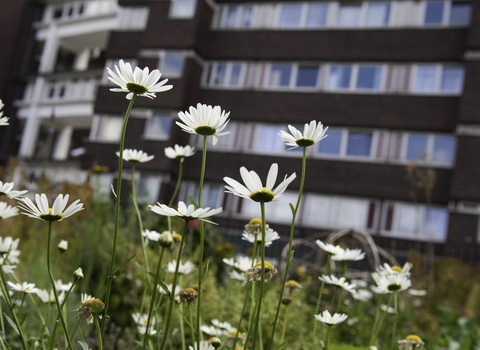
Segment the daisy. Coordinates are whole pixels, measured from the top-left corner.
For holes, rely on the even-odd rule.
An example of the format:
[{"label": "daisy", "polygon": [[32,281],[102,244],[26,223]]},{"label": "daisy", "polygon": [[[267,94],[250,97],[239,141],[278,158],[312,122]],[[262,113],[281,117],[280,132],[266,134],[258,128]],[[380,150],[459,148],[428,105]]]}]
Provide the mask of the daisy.
[{"label": "daisy", "polygon": [[410,271],[413,266],[413,264],[409,262],[406,262],[403,267],[398,266],[396,265],[390,266],[389,264],[385,263],[381,266],[379,266],[376,272],[382,274],[402,274],[407,276],[408,278],[410,275]]},{"label": "daisy", "polygon": [[342,253],[336,254],[332,256],[332,260],[339,261],[358,261],[364,259],[365,255],[365,253],[360,249],[352,249],[346,248]]},{"label": "daisy", "polygon": [[328,284],[337,286],[351,293],[355,293],[356,285],[348,283],[345,277],[343,277],[337,278],[337,277],[333,275],[329,276],[325,275],[321,275],[323,276],[318,277],[318,279]]},{"label": "daisy", "polygon": [[235,329],[229,322],[221,322],[217,319],[213,319],[211,322],[214,326],[218,328],[223,329],[228,333],[231,332],[236,331],[236,327]]},{"label": "daisy", "polygon": [[12,291],[22,292],[26,294],[35,294],[38,292],[38,288],[35,288],[35,284],[34,283],[30,283],[24,282],[22,284],[18,283],[14,283],[10,281],[6,281]]},{"label": "daisy", "polygon": [[215,145],[218,141],[218,137],[223,136],[229,133],[229,131],[225,132],[221,132],[227,125],[229,121],[228,118],[230,112],[222,111],[220,106],[211,107],[213,106],[198,103],[196,108],[192,106],[189,108],[189,112],[179,112],[178,115],[183,123],[177,121],[176,124],[181,127],[183,131],[192,134],[197,134],[203,136],[213,136],[212,144]]},{"label": "daisy", "polygon": [[285,175],[285,179],[273,190],[278,174],[278,163],[273,163],[269,170],[265,187],[263,185],[258,175],[253,171],[249,171],[244,167],[239,168],[242,179],[246,186],[243,185],[237,181],[229,177],[224,177],[224,181],[229,185],[224,187],[228,190],[226,192],[245,198],[250,199],[256,202],[268,202],[276,200],[281,196],[291,182],[296,178],[296,174],[294,173],[287,178]]},{"label": "daisy", "polygon": [[201,331],[211,336],[219,336],[224,334],[223,330],[219,329],[214,326],[212,326],[202,325],[200,328]]},{"label": "daisy", "polygon": [[0,258],[0,265],[2,269],[3,273],[7,274],[11,274],[17,266],[15,265],[8,265],[4,264],[5,260],[4,258]]},{"label": "daisy", "polygon": [[142,236],[146,237],[149,241],[158,242],[161,234],[156,231],[145,230],[142,232]]},{"label": "daisy", "polygon": [[419,290],[413,289],[409,289],[408,291],[408,295],[409,294],[413,296],[419,296],[417,297],[425,296],[427,295],[427,291],[425,290]]},{"label": "daisy", "polygon": [[345,314],[341,314],[335,313],[331,315],[328,310],[326,310],[321,313],[323,314],[315,315],[316,319],[321,322],[331,326],[331,325],[335,325],[341,323],[347,319],[349,317]]},{"label": "daisy", "polygon": [[375,272],[371,274],[373,278],[376,283],[376,286],[372,286],[373,291],[378,294],[385,294],[389,293],[402,291],[407,289],[411,286],[411,282],[409,278],[405,275],[401,274],[383,274]]},{"label": "daisy", "polygon": [[364,302],[366,302],[372,299],[373,295],[373,293],[368,290],[367,290],[362,289],[358,290],[354,293],[352,293],[352,297],[357,300]]},{"label": "daisy", "polygon": [[[251,268],[246,271],[245,276],[244,283],[243,281],[242,286],[244,286],[249,282],[251,282],[260,281],[262,277],[262,263],[263,262],[259,261]],[[279,272],[278,271],[270,262],[266,261],[264,261],[265,271],[265,281],[270,281],[273,277],[275,275]]]},{"label": "daisy", "polygon": [[13,199],[19,199],[23,196],[28,192],[27,190],[19,191],[13,190],[14,184],[13,182],[8,183],[4,183],[0,180],[0,196],[5,195],[10,198]]},{"label": "daisy", "polygon": [[408,335],[405,339],[401,340],[398,341],[400,350],[411,350],[421,348],[425,345],[421,338],[417,335]]},{"label": "daisy", "polygon": [[10,264],[18,264],[19,262],[18,256],[22,253],[18,250],[19,238],[15,239],[15,240],[11,237],[8,236],[4,238],[0,237],[0,256],[3,256],[2,257],[6,254],[8,254],[7,259]]},{"label": "daisy", "polygon": [[158,82],[161,77],[161,74],[159,70],[155,69],[150,72],[148,66],[142,70],[136,66],[133,71],[130,63],[125,63],[122,59],[119,62],[120,69],[116,65],[115,68],[116,72],[107,67],[108,74],[111,75],[107,78],[121,88],[113,88],[109,91],[120,92],[127,92],[127,99],[131,100],[134,94],[141,96],[147,97],[152,99],[156,97],[155,92],[163,92],[172,89],[173,85],[163,85],[169,80],[167,79]]},{"label": "daisy", "polygon": [[234,259],[235,258],[229,258],[231,259],[224,258],[222,261],[226,264],[239,270],[243,272],[245,272],[252,267],[253,263],[251,258],[247,256],[238,256]]},{"label": "daisy", "polygon": [[179,146],[177,143],[174,147],[174,148],[170,147],[166,147],[164,151],[166,157],[173,159],[181,158],[181,159],[192,156],[195,154],[195,148],[188,145],[186,146]]},{"label": "daisy", "polygon": [[[137,325],[138,332],[141,334],[145,334],[147,332],[148,314],[133,313],[132,317]],[[148,335],[154,335],[158,332],[155,329],[155,327],[156,319],[155,316],[151,317],[148,333]]]},{"label": "daisy", "polygon": [[154,206],[150,205],[149,206],[153,212],[160,215],[169,216],[177,216],[189,221],[192,220],[199,220],[214,224],[216,224],[211,221],[205,219],[209,217],[222,212],[222,207],[211,210],[209,207],[205,208],[201,208],[195,209],[195,205],[191,204],[187,207],[183,201],[178,202],[178,209],[174,209],[166,205],[158,203]]},{"label": "daisy", "polygon": [[316,121],[311,121],[309,125],[307,122],[304,126],[304,131],[303,136],[300,131],[291,125],[288,125],[288,129],[290,130],[290,134],[282,130],[279,134],[282,139],[286,144],[287,146],[291,146],[288,150],[300,147],[307,147],[312,145],[318,142],[327,136],[325,134],[328,128],[327,126],[324,130],[322,123],[318,122],[318,125]]},{"label": "daisy", "polygon": [[0,202],[0,219],[5,219],[18,215],[18,209],[17,207],[13,207],[9,205],[5,202]]},{"label": "daisy", "polygon": [[[272,229],[271,228],[267,228],[265,234],[265,246],[267,247],[271,245],[274,240],[276,240],[280,239],[280,237],[278,233]],[[262,236],[261,232],[258,234],[254,234],[244,231],[242,235],[242,240],[245,240],[251,243],[258,242],[262,242]]]},{"label": "daisy", "polygon": [[[194,271],[194,264],[189,261],[187,261],[184,265],[180,260],[179,270],[178,268],[178,273],[187,275]],[[172,261],[168,263],[167,268],[168,272],[171,273],[175,273],[176,266],[177,262],[176,260],[172,260]]]},{"label": "daisy", "polygon": [[[123,159],[126,161],[133,163],[144,163],[149,161],[153,159],[154,157],[153,155],[149,155],[143,151],[142,150],[130,149],[124,149],[123,154]],[[117,157],[119,157],[120,153],[116,152]]]},{"label": "daisy", "polygon": [[[177,285],[175,289],[175,294],[173,295],[178,295],[179,293],[182,289],[181,287]],[[158,289],[161,294],[167,294],[165,290],[159,285],[158,284]],[[166,284],[167,290],[168,288],[169,293],[172,293],[172,288],[173,284]]]},{"label": "daisy", "polygon": [[[54,304],[56,301],[55,296],[53,290],[48,291],[44,289],[38,289],[36,293],[37,295],[42,301],[43,302],[47,304]],[[60,303],[62,303],[64,299],[66,293],[62,291],[58,296]]]},{"label": "daisy", "polygon": [[[201,341],[200,342],[200,349],[198,350],[215,350],[215,349],[211,344],[209,341],[203,340]],[[189,345],[189,350],[197,350],[197,345],[195,342],[194,347],[193,347]]]},{"label": "daisy", "polygon": [[328,243],[326,244],[320,240],[316,240],[316,245],[329,254],[333,256],[343,254],[345,250],[341,247],[337,245],[330,244]]},{"label": "daisy", "polygon": [[81,317],[82,319],[86,320],[87,324],[92,324],[94,320],[94,315],[96,315],[100,318],[102,318],[102,314],[105,308],[105,304],[102,301],[84,293],[81,293],[81,301],[82,303],[80,307],[73,311],[78,311],[77,317]]},{"label": "daisy", "polygon": [[71,203],[69,207],[65,209],[67,203],[69,198],[68,194],[64,196],[63,194],[58,195],[54,202],[52,207],[49,207],[47,196],[44,194],[36,194],[35,196],[36,206],[30,198],[22,198],[19,204],[20,209],[26,211],[21,213],[33,218],[51,222],[56,221],[60,221],[84,209],[82,204],[79,199]]},{"label": "daisy", "polygon": [[1,111],[3,109],[4,105],[2,100],[0,99],[0,126],[5,126],[10,124],[8,122],[9,118],[7,117],[3,117],[3,111]]}]

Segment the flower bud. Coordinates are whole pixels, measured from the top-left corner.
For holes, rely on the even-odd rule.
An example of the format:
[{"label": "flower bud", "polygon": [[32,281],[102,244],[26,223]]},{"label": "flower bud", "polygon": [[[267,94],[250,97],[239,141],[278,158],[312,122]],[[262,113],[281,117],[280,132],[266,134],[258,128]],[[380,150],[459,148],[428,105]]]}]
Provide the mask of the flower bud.
[{"label": "flower bud", "polygon": [[83,271],[81,267],[78,268],[78,269],[74,271],[73,276],[77,279],[83,279],[84,277]]},{"label": "flower bud", "polygon": [[61,240],[57,247],[60,252],[61,253],[65,252],[68,248],[68,242],[65,240]]},{"label": "flower bud", "polygon": [[216,337],[211,337],[213,338],[209,338],[211,339],[209,340],[211,344],[215,349],[219,348],[222,344],[221,340],[220,339]]},{"label": "flower bud", "polygon": [[163,231],[160,236],[158,240],[159,244],[164,248],[170,248],[173,244],[174,239],[173,238],[172,233],[168,231]]}]

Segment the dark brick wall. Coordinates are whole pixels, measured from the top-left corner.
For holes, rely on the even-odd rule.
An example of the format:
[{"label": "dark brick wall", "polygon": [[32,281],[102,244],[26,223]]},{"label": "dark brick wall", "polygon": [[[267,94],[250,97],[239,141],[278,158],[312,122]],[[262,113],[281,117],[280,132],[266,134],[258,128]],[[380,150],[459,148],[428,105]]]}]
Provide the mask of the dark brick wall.
[{"label": "dark brick wall", "polygon": [[480,137],[459,136],[457,140],[457,157],[454,172],[452,177],[451,192],[451,196],[456,199],[459,199],[475,201],[480,201]]}]

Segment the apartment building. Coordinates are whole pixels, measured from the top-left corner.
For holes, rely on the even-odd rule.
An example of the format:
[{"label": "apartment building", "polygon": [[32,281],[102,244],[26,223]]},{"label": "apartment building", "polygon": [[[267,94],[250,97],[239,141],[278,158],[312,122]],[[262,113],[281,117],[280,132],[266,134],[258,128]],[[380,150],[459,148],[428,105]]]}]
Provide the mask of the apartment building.
[{"label": "apartment building", "polygon": [[[43,2],[42,18],[33,23],[39,59],[37,73],[27,76],[22,97],[16,100],[17,116],[22,129],[18,155],[33,164],[48,159],[56,177],[69,176],[81,181],[87,169],[96,164],[108,166],[112,172],[101,177],[107,191],[114,178],[122,118],[127,105],[124,94],[111,93],[105,67],[113,67],[121,59],[142,67],[158,68],[175,88],[152,99],[137,98],[128,129],[126,146],[155,155],[154,160],[139,167],[139,192],[144,202],[167,201],[174,187],[179,165],[162,154],[165,146],[192,144],[201,149],[200,139],[184,133],[174,124],[178,113],[199,102],[219,106],[231,113],[230,134],[208,149],[204,204],[213,207],[223,206],[224,212],[218,219],[220,230],[238,243],[241,229],[250,218],[259,216],[257,204],[224,193],[223,176],[238,178],[241,165],[265,177],[271,163],[278,162],[281,175],[301,170],[301,152],[288,151],[277,133],[291,124],[299,127],[314,119],[329,127],[327,139],[310,148],[305,190],[297,223],[297,237],[305,237],[321,231],[357,228],[370,232],[378,244],[399,254],[414,246],[423,251],[432,242],[438,254],[451,254],[474,260],[478,259],[480,200],[480,99],[477,91],[480,81],[480,2],[441,0],[377,1],[310,1],[118,0]],[[284,202],[295,202],[299,181],[291,184],[282,201],[267,206],[268,223],[284,236],[288,230],[291,209]],[[201,160],[198,154],[186,160],[180,198],[197,191]]]}]

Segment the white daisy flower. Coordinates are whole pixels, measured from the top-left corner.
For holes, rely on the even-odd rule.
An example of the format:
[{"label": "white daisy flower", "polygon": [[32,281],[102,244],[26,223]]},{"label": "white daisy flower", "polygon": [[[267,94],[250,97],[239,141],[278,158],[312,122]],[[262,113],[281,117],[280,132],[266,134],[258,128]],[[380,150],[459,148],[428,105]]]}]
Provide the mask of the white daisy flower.
[{"label": "white daisy flower", "polygon": [[221,322],[217,319],[214,319],[210,322],[216,327],[225,330],[227,333],[236,331],[236,327],[235,329],[229,322]]},{"label": "white daisy flower", "polygon": [[35,284],[34,283],[30,283],[24,282],[20,284],[21,283],[14,283],[10,281],[6,281],[12,291],[22,292],[26,294],[35,294],[38,292],[38,288],[35,288]]},{"label": "white daisy flower", "polygon": [[406,262],[403,267],[397,266],[390,266],[389,264],[385,263],[383,265],[379,266],[376,272],[382,274],[402,274],[407,276],[408,278],[410,275],[410,271],[413,266],[413,264],[409,262]]},{"label": "white daisy flower", "polygon": [[73,282],[69,282],[64,284],[61,279],[59,279],[55,281],[55,287],[57,291],[60,291],[65,292],[69,291],[73,284]]},{"label": "white daisy flower", "polygon": [[161,235],[159,232],[152,230],[144,230],[142,233],[142,235],[148,239],[150,241],[154,242],[158,242]]},{"label": "white daisy flower", "polygon": [[285,178],[274,190],[274,187],[278,173],[278,163],[273,163],[269,170],[265,187],[264,187],[260,178],[254,171],[249,171],[244,167],[239,168],[242,179],[246,186],[243,185],[237,181],[229,177],[224,177],[224,181],[229,185],[224,187],[228,190],[226,192],[245,198],[250,199],[256,202],[268,202],[276,200],[281,197],[289,184],[296,178],[296,174],[294,173],[287,178],[287,175]]},{"label": "white daisy flower", "polygon": [[178,115],[183,123],[177,121],[176,124],[181,127],[183,131],[192,134],[197,134],[203,136],[213,136],[212,144],[214,145],[218,142],[218,137],[226,135],[230,132],[220,132],[225,128],[229,121],[228,118],[230,112],[222,111],[220,106],[211,107],[213,106],[198,103],[196,108],[192,106],[189,108],[189,112],[179,112]]},{"label": "white daisy flower", "polygon": [[3,111],[1,111],[3,109],[4,105],[2,100],[0,99],[0,126],[4,126],[9,125],[8,121],[9,119],[8,117],[4,117],[3,115]]},{"label": "white daisy flower", "polygon": [[364,259],[365,255],[365,251],[363,253],[361,249],[352,249],[346,248],[342,253],[336,254],[332,256],[332,260],[339,261],[358,261]]},{"label": "white daisy flower", "polygon": [[[274,240],[276,240],[280,239],[280,237],[278,233],[272,229],[271,228],[267,228],[265,234],[265,246],[267,247],[271,245]],[[244,231],[242,235],[242,240],[245,240],[251,243],[258,242],[262,242],[262,236],[261,232],[258,234],[254,234]]]},{"label": "white daisy flower", "polygon": [[235,270],[231,270],[229,273],[229,275],[230,279],[234,280],[243,281],[241,282],[245,281],[246,276],[244,272],[241,273]]},{"label": "white daisy flower", "polygon": [[4,258],[0,258],[0,265],[2,269],[3,273],[8,274],[9,274],[13,273],[15,268],[18,266],[16,265],[10,265],[4,264],[5,260]]},{"label": "white daisy flower", "polygon": [[290,130],[290,134],[282,130],[279,134],[282,139],[286,144],[287,146],[291,146],[288,150],[300,147],[307,147],[312,145],[318,142],[327,136],[325,134],[328,128],[327,126],[324,130],[322,123],[318,122],[318,125],[316,121],[312,121],[308,124],[307,122],[304,126],[304,130],[303,134],[297,129],[293,125],[288,125],[288,129]]},{"label": "white daisy flower", "polygon": [[[10,264],[18,264],[19,262],[18,256],[19,257],[21,253],[18,249],[19,239],[20,238],[14,239],[13,238],[8,236],[4,238],[0,236],[0,256],[2,256],[2,258],[5,254],[9,254],[8,255],[7,259]],[[3,264],[3,259],[2,262]]]},{"label": "white daisy flower", "polygon": [[323,276],[318,277],[318,279],[328,284],[337,286],[351,293],[355,293],[356,287],[356,285],[348,283],[345,277],[343,277],[337,278],[337,277],[333,275],[329,276],[325,275],[321,275]]},{"label": "white daisy flower", "polygon": [[[186,275],[192,273],[195,267],[194,264],[189,261],[188,260],[185,264],[180,261],[178,272],[178,273]],[[168,263],[167,268],[168,272],[171,273],[175,273],[175,271],[177,262],[175,259]]]},{"label": "white daisy flower", "polygon": [[157,205],[148,205],[154,213],[165,216],[176,216],[184,219],[185,220],[197,220],[204,221],[209,223],[216,224],[215,223],[206,219],[207,218],[222,212],[222,207],[214,209],[206,208],[201,208],[195,209],[195,205],[191,204],[187,207],[187,206],[182,200],[178,204],[178,209],[174,209],[164,204],[157,203]]},{"label": "white daisy flower", "polygon": [[0,202],[0,219],[4,220],[5,219],[18,215],[18,209],[17,207],[13,207],[9,205],[5,202]]},{"label": "white daisy flower", "polygon": [[395,309],[391,307],[384,304],[381,304],[380,307],[380,309],[384,312],[392,314],[395,314]]},{"label": "white daisy flower", "polygon": [[[145,334],[147,331],[148,314],[133,313],[132,317],[137,325],[138,332],[141,334]],[[148,333],[150,335],[154,335],[158,332],[155,330],[155,326],[156,320],[155,316],[151,316],[150,323]]]},{"label": "white daisy flower", "polygon": [[210,335],[211,336],[219,336],[224,334],[224,332],[220,329],[219,329],[214,326],[212,326],[202,325],[201,327],[200,325],[200,330],[206,334]]},{"label": "white daisy flower", "polygon": [[413,289],[409,289],[408,291],[408,295],[409,294],[413,296],[419,296],[417,297],[425,296],[427,295],[427,291],[425,290],[419,290]]},{"label": "white daisy flower", "polygon": [[[183,288],[181,288],[178,284],[175,289],[175,293],[174,294],[175,296],[178,295]],[[157,285],[157,290],[158,288],[159,293],[163,294],[167,294],[163,288],[159,285]],[[169,293],[172,293],[172,288],[173,284],[166,284],[167,290],[168,288]]]},{"label": "white daisy flower", "polygon": [[411,286],[411,282],[408,276],[401,274],[397,273],[391,274],[384,274],[376,272],[372,273],[372,277],[376,283],[376,286],[372,286],[373,291],[378,294],[385,294],[389,293],[402,291],[407,289]]},{"label": "white daisy flower", "polygon": [[[202,340],[201,342],[200,340],[200,349],[198,350],[215,350],[215,348],[211,345],[209,341]],[[197,343],[195,343],[193,347],[189,345],[189,350],[197,350]]]},{"label": "white daisy flower", "polygon": [[398,341],[399,347],[400,350],[410,350],[422,348],[424,346],[424,342],[422,340],[418,335],[412,334],[413,335],[409,335],[404,339]]},{"label": "white daisy flower", "polygon": [[235,258],[229,258],[231,259],[224,258],[222,261],[226,264],[239,270],[243,272],[245,272],[252,267],[254,263],[250,257],[246,256],[238,256],[234,259]]},{"label": "white daisy flower", "polygon": [[[142,150],[130,149],[124,149],[123,154],[123,160],[133,163],[144,163],[149,161],[153,159],[154,157],[153,155],[149,155],[143,151]],[[116,152],[117,157],[119,157],[120,153],[121,152]]]},{"label": "white daisy flower", "polygon": [[107,78],[121,88],[113,88],[109,91],[120,92],[126,92],[127,94],[126,98],[130,100],[134,94],[141,96],[147,97],[152,99],[156,97],[155,92],[163,92],[172,89],[173,85],[164,85],[169,80],[167,79],[158,82],[161,77],[161,72],[157,69],[155,69],[150,72],[148,66],[142,70],[136,66],[133,71],[130,63],[125,63],[122,59],[119,62],[120,69],[116,65],[115,68],[116,72],[107,67],[108,74],[111,75]]},{"label": "white daisy flower", "polygon": [[69,207],[65,209],[69,198],[68,194],[64,196],[63,194],[58,195],[54,202],[52,207],[49,207],[47,196],[44,194],[36,194],[35,196],[36,206],[30,198],[22,198],[19,204],[20,209],[25,211],[21,213],[33,218],[51,222],[56,221],[60,221],[84,209],[82,204],[79,199],[71,203]]},{"label": "white daisy flower", "polygon": [[0,196],[5,195],[10,198],[13,199],[19,199],[23,196],[28,192],[27,190],[17,191],[18,190],[13,190],[14,184],[13,182],[8,183],[4,183],[0,180]]},{"label": "white daisy flower", "polygon": [[[247,270],[245,274],[245,278],[242,284],[242,287],[246,285],[248,282],[252,282],[261,281],[262,277],[262,261],[258,261],[254,266]],[[268,261],[264,261],[265,279],[266,282],[270,281],[279,271]]]},{"label": "white daisy flower", "polygon": [[345,250],[341,247],[340,246],[322,242],[321,240],[316,240],[316,245],[329,254],[333,255],[334,256],[343,254]]},{"label": "white daisy flower", "polygon": [[176,144],[175,143],[174,148],[170,147],[166,147],[164,151],[166,157],[173,159],[181,158],[181,159],[192,156],[195,154],[195,148],[188,145],[184,146],[180,146]]},{"label": "white daisy flower", "polygon": [[[52,304],[56,302],[55,296],[53,290],[50,290],[50,292],[44,289],[38,289],[36,293],[38,297],[42,300],[42,302],[49,304]],[[63,292],[62,291],[59,295],[60,304],[63,301],[65,293]]]},{"label": "white daisy flower", "polygon": [[341,314],[335,313],[332,316],[328,310],[324,310],[321,314],[315,315],[315,318],[319,321],[328,325],[335,325],[341,323],[347,319],[349,317],[345,314]]},{"label": "white daisy flower", "polygon": [[82,319],[86,320],[87,324],[92,324],[94,321],[94,315],[97,315],[101,319],[105,308],[105,304],[100,300],[93,297],[85,293],[81,293],[81,301],[82,303],[80,307],[73,311],[78,311],[77,317],[81,317]]},{"label": "white daisy flower", "polygon": [[373,295],[373,293],[368,290],[363,289],[359,289],[361,290],[358,290],[354,293],[352,293],[352,297],[357,300],[364,302],[366,302],[372,299]]}]

